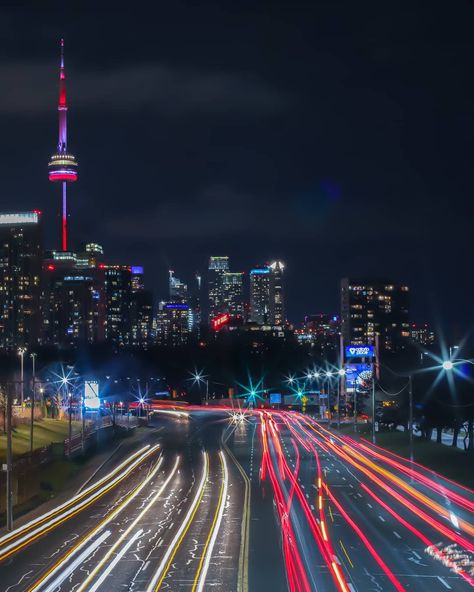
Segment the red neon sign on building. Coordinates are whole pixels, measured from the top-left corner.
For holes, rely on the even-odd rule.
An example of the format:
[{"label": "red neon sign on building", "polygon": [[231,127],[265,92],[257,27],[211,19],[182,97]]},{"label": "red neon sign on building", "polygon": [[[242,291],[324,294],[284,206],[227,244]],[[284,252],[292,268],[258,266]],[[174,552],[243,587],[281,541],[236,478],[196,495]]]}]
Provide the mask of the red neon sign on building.
[{"label": "red neon sign on building", "polygon": [[212,324],[212,328],[216,331],[223,327],[224,325],[228,324],[230,319],[229,314],[225,313],[220,315],[213,319]]}]

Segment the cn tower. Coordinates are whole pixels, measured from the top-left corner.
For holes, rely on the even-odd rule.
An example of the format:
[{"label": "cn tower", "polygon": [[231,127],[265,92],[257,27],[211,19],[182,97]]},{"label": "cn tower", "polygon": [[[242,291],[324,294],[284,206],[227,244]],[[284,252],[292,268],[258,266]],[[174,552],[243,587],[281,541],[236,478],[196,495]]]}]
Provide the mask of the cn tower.
[{"label": "cn tower", "polygon": [[64,40],[61,38],[60,47],[59,99],[58,107],[59,123],[59,137],[58,141],[57,152],[52,155],[48,164],[49,180],[55,183],[61,183],[61,196],[60,209],[61,231],[61,247],[62,251],[67,251],[68,246],[67,231],[67,184],[77,180],[77,163],[74,155],[68,152],[67,145],[67,109],[64,58]]}]

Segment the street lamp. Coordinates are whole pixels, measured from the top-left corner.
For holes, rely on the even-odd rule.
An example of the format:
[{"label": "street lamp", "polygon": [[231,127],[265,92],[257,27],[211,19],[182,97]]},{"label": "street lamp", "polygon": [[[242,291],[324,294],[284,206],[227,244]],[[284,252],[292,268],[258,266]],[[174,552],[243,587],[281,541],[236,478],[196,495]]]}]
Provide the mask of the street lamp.
[{"label": "street lamp", "polygon": [[192,379],[194,382],[194,384],[199,384],[204,383],[206,386],[206,396],[205,401],[207,406],[209,402],[209,380],[203,374],[203,370],[200,371],[194,371],[196,372],[190,374],[192,374]]},{"label": "street lamp", "polygon": [[450,360],[445,360],[447,361],[443,361],[442,366],[443,369],[447,371],[449,371],[453,369],[454,367],[454,365],[452,361]]},{"label": "street lamp", "polygon": [[37,353],[31,353],[30,356],[32,360],[32,379],[33,383],[32,388],[31,414],[30,435],[30,454],[34,453],[33,452],[33,441],[34,419],[35,395],[36,368],[36,359]]}]

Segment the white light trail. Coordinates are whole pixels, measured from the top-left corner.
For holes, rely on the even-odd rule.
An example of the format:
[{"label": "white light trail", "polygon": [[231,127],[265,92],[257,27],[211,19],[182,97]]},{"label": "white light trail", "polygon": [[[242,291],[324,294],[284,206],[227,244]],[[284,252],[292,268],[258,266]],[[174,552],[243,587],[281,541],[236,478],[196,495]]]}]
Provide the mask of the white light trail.
[{"label": "white light trail", "polygon": [[[131,464],[130,464],[125,472],[119,475],[99,489],[89,497],[84,499],[80,503],[71,506],[69,501],[66,505],[70,506],[66,511],[61,513],[50,520],[41,524],[41,520],[32,521],[32,524],[36,523],[40,523],[40,525],[19,538],[16,538],[13,542],[1,549],[0,554],[0,559],[19,548],[25,546],[28,542],[36,539],[55,526],[63,522],[70,516],[76,513],[90,504],[103,493],[112,488],[122,480],[129,474],[143,461],[144,457],[150,454],[158,449],[160,445],[156,445],[148,450],[139,457]],[[27,525],[19,530],[23,531]]]},{"label": "white light trail", "polygon": [[[70,506],[80,499],[83,499],[87,494],[96,489],[109,480],[135,459],[137,457],[144,454],[151,446],[147,445],[131,455],[124,461],[110,472],[98,481],[90,485],[81,492],[62,504],[59,505],[39,517],[32,520],[11,532],[1,537],[0,538],[0,546],[13,538],[16,538],[23,532],[30,529],[40,522],[43,523],[49,516],[53,515]],[[3,548],[0,552],[0,559],[3,553]]]},{"label": "white light trail", "polygon": [[200,592],[204,591],[204,586],[216,539],[220,528],[227,499],[228,481],[228,473],[226,461],[224,453],[221,451],[219,452],[223,465],[223,474],[224,486],[223,493],[218,515],[211,538],[210,543],[207,549],[202,570],[200,576],[197,590]]},{"label": "white light trail", "polygon": [[[60,574],[43,592],[54,592],[74,570],[82,564],[84,560],[94,552],[110,535],[112,531],[108,530],[86,548],[84,552],[79,555],[66,569],[62,570]],[[55,571],[51,573],[56,573],[56,569]]]},{"label": "white light trail", "polygon": [[38,581],[28,592],[35,592],[43,588],[44,584],[48,582],[57,572],[61,572],[64,568],[64,565],[73,557],[101,531],[105,527],[116,518],[116,516],[136,498],[142,490],[154,477],[158,471],[163,460],[161,457],[156,466],[133,492],[118,506],[109,514],[106,519],[101,522],[84,538],[82,542],[64,557],[58,561],[52,570],[43,578]]},{"label": "white light trail", "polygon": [[134,543],[141,535],[143,533],[143,529],[141,529],[134,534],[134,535],[124,546],[109,565],[106,570],[102,573],[100,577],[97,581],[89,590],[89,592],[94,592],[98,589],[115,567],[117,564],[127,552]]},{"label": "white light trail", "polygon": [[[157,492],[147,504],[126,530],[122,533],[118,539],[90,574],[77,591],[80,592],[87,590],[88,592],[92,592],[98,589],[99,585],[103,582],[104,576],[102,574],[98,581],[90,589],[89,586],[90,582],[110,558],[113,553],[118,547],[127,537],[154,504],[161,496],[176,472],[181,458],[177,456],[173,469]],[[110,564],[106,571],[108,574],[111,571]],[[116,564],[115,559],[111,562],[115,565]]]},{"label": "white light trail", "polygon": [[168,561],[178,542],[186,529],[188,528],[195,509],[198,504],[207,479],[208,465],[208,457],[207,453],[203,452],[204,461],[204,465],[201,480],[192,503],[181,525],[166,552],[158,568],[148,586],[145,592],[154,592],[157,584],[167,566]]}]

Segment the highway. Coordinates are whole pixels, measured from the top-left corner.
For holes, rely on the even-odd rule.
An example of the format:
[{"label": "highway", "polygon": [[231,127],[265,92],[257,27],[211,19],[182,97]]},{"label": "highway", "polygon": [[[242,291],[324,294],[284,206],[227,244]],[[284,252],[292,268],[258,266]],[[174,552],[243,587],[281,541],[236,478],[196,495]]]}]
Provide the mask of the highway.
[{"label": "highway", "polygon": [[337,435],[308,416],[293,412],[263,411],[236,413],[217,408],[192,408],[177,412],[157,412],[151,419],[152,427],[135,447],[128,446],[96,473],[94,480],[75,496],[18,524],[15,531],[0,536],[0,587],[4,592],[111,591],[153,592],[158,590],[235,592],[337,590],[342,592],[401,590],[471,590],[474,586],[474,560],[473,492],[362,440]]}]

